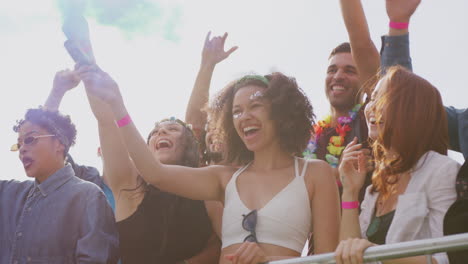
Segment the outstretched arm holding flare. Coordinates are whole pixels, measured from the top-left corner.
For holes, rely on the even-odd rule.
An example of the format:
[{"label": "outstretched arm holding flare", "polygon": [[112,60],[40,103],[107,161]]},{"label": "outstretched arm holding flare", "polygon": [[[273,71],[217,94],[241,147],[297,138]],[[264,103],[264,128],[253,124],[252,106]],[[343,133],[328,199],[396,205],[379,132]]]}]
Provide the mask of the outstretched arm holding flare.
[{"label": "outstretched arm holding flare", "polygon": [[[148,148],[144,139],[138,131],[133,122],[130,122],[119,129],[129,154],[140,174],[146,182],[169,192],[195,200],[223,200],[224,193],[222,181],[226,181],[232,174],[234,170],[227,170],[222,166],[213,166],[202,168],[193,168],[181,166],[167,165],[162,164],[159,160],[154,157]],[[88,94],[98,98],[109,105],[115,120],[121,120],[129,117],[117,84],[108,74],[104,72],[95,65],[90,66],[83,66],[80,70],[80,76],[84,83]]]},{"label": "outstretched arm holding flare", "polygon": [[[98,122],[100,141],[106,181],[114,194],[116,202],[116,220],[119,221],[126,219],[134,213],[143,199],[144,192],[139,191],[138,173],[130,157],[125,145],[111,109],[107,103],[87,92],[88,99],[93,112]],[[82,66],[78,71],[80,77],[84,82],[86,87],[97,84],[117,85],[108,74],[104,72],[95,66]],[[219,241],[214,233],[204,249],[190,259],[190,263],[212,263],[218,259],[220,247]],[[91,84],[87,81],[92,80],[99,82]],[[124,190],[135,190],[135,192],[131,191],[121,191]],[[209,215],[211,209],[207,208]]]},{"label": "outstretched arm holding flare", "polygon": [[202,110],[209,100],[209,91],[211,79],[216,65],[230,56],[239,47],[235,46],[230,48],[229,50],[225,51],[225,44],[228,34],[226,33],[222,36],[216,36],[210,39],[211,32],[208,32],[204,43],[200,68],[197,76],[195,82],[187,108],[185,120],[187,124],[191,124],[199,139],[204,140],[200,138],[200,131],[204,129],[204,127],[207,122],[207,114]]}]

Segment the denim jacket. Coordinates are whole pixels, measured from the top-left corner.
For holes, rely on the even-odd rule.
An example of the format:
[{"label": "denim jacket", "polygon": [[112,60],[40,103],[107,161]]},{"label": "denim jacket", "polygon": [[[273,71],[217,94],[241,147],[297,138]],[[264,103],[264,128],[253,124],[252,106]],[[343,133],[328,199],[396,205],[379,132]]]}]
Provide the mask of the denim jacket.
[{"label": "denim jacket", "polygon": [[84,263],[114,263],[118,257],[118,235],[113,213],[102,191],[94,184],[82,180],[76,177],[71,166],[67,165],[52,175],[40,184],[36,181],[0,181],[0,263],[47,263],[51,264]]},{"label": "denim jacket", "polygon": [[[391,66],[396,65],[400,65],[412,71],[412,62],[410,57],[409,38],[409,34],[398,36],[382,36],[381,59],[381,65],[382,75]],[[468,159],[468,109],[457,109],[453,107],[445,107],[447,115],[450,141],[450,149],[457,151],[462,152],[465,159]]]}]

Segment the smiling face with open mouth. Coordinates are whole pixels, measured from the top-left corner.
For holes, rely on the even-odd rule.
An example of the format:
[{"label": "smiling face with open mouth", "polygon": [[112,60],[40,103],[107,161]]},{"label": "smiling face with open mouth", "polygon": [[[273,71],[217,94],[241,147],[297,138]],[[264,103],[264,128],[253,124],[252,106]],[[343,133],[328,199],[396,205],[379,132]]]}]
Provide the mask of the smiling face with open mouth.
[{"label": "smiling face with open mouth", "polygon": [[329,61],[329,65],[327,69],[326,84],[326,94],[332,106],[341,110],[351,109],[357,101],[357,96],[360,86],[359,76],[353,59],[351,53],[338,53],[332,56]]},{"label": "smiling face with open mouth", "polygon": [[[19,158],[28,177],[36,178],[40,183],[59,169],[64,166],[63,153],[64,147],[50,132],[43,128],[27,121],[21,125],[18,132]],[[25,143],[25,138],[28,141]]]},{"label": "smiling face with open mouth", "polygon": [[381,79],[377,84],[371,96],[371,100],[367,104],[365,108],[365,115],[368,128],[368,132],[369,138],[375,140],[378,138],[380,129],[384,122],[383,114],[385,110],[377,108],[377,103],[385,92],[387,88],[387,83],[388,85],[387,79]]},{"label": "smiling face with open mouth", "polygon": [[151,134],[148,146],[155,156],[164,164],[177,164],[183,154],[183,145],[182,138],[184,131],[184,127],[180,124],[176,122],[172,121],[166,121],[158,124],[153,130]]},{"label": "smiling face with open mouth", "polygon": [[244,143],[248,150],[253,151],[259,150],[269,145],[276,139],[274,123],[271,119],[270,116],[271,103],[266,99],[262,95],[265,90],[265,88],[253,85],[249,85],[239,89],[234,96],[232,112],[233,116],[234,126],[239,136]]}]

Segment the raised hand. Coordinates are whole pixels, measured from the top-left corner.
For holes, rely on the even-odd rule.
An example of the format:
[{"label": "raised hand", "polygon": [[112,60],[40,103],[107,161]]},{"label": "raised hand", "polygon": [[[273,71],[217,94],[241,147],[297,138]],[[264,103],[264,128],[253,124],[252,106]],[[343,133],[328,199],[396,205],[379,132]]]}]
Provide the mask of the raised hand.
[{"label": "raised hand", "polygon": [[53,85],[53,91],[62,95],[66,93],[67,91],[72,89],[76,87],[80,82],[80,79],[76,71],[72,71],[68,69],[57,72],[54,78]]},{"label": "raised hand", "polygon": [[268,261],[268,259],[263,251],[256,242],[244,242],[236,251],[234,254],[230,254],[223,256],[228,260],[232,262],[230,263],[237,264],[252,264],[263,263]]},{"label": "raised hand", "polygon": [[208,31],[204,44],[201,63],[190,98],[189,102],[187,106],[185,121],[188,123],[192,124],[195,131],[202,131],[202,130],[207,122],[207,113],[201,110],[208,102],[210,84],[216,64],[225,59],[237,49],[237,46],[232,47],[227,51],[224,50],[225,42],[228,35],[226,33],[221,37],[219,36],[210,38],[211,32]]},{"label": "raised hand", "polygon": [[421,1],[422,0],[386,0],[386,7],[388,18],[389,16],[390,21],[395,22],[407,23],[419,5]]},{"label": "raised hand", "polygon": [[349,143],[343,151],[339,168],[340,179],[343,185],[343,192],[352,194],[357,195],[362,187],[363,186],[368,168],[367,167],[367,160],[365,152],[361,149],[362,145],[357,143],[357,137],[351,142]]},{"label": "raised hand", "polygon": [[236,46],[232,47],[227,51],[224,50],[225,42],[228,35],[226,32],[223,36],[217,36],[210,38],[211,34],[211,30],[207,35],[205,41],[202,53],[202,64],[208,64],[213,66],[227,58],[233,52],[239,48]]},{"label": "raised hand", "polygon": [[78,76],[83,82],[88,93],[96,97],[110,105],[122,99],[117,83],[112,79],[110,75],[100,69],[97,65],[93,64],[94,65],[83,65],[78,68]]},{"label": "raised hand", "polygon": [[76,87],[81,81],[76,71],[72,71],[68,69],[57,72],[53,81],[53,85],[48,97],[44,105],[44,107],[50,111],[57,111],[64,96],[66,92]]}]

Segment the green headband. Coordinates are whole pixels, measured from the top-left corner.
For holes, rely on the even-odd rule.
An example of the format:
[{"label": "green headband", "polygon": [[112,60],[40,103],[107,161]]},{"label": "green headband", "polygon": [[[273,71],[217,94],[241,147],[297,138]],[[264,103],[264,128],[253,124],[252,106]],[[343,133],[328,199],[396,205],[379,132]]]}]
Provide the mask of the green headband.
[{"label": "green headband", "polygon": [[246,75],[237,81],[237,84],[242,83],[249,80],[256,80],[260,81],[266,85],[267,86],[269,85],[269,81],[265,76],[259,75]]}]

